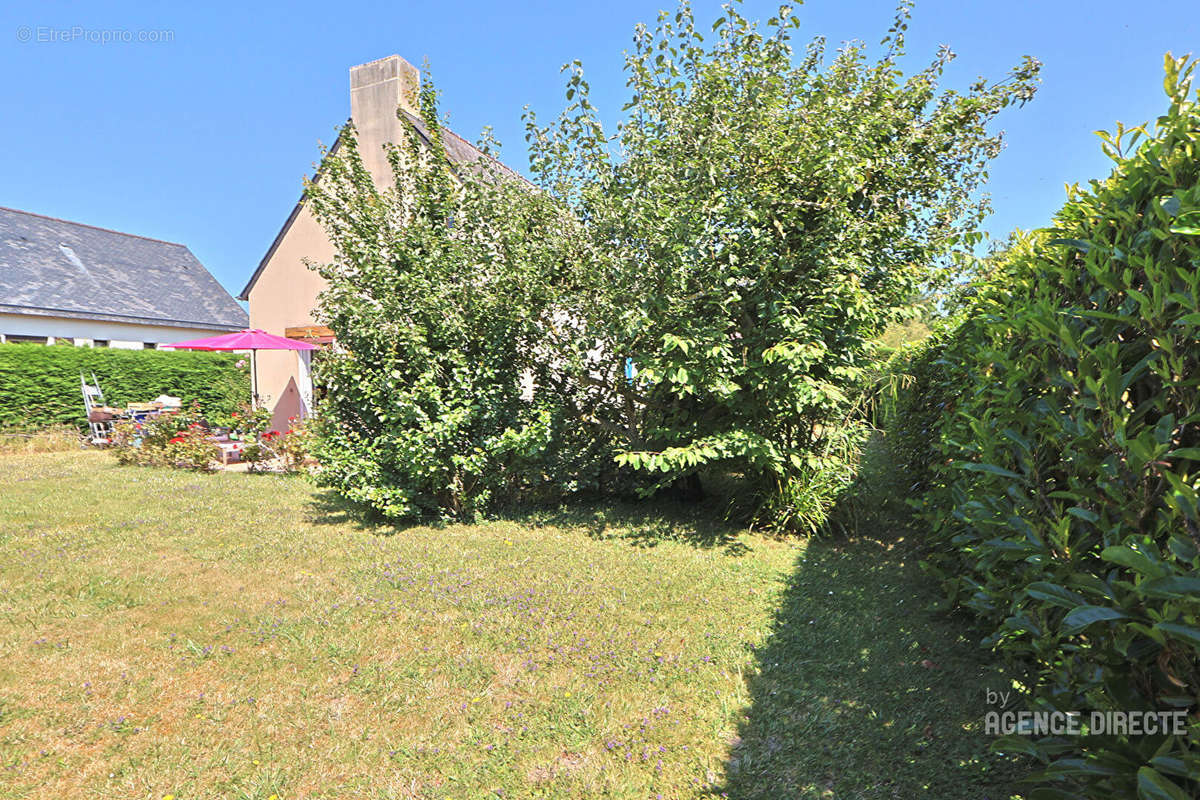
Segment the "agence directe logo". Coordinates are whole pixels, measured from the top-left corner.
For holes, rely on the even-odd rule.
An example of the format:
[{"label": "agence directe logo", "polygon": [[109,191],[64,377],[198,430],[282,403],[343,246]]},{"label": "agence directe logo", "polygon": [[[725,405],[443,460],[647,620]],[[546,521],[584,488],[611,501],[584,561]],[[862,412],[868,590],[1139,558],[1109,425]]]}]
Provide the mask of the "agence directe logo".
[{"label": "agence directe logo", "polygon": [[998,691],[987,689],[986,694],[987,704],[1000,706],[984,714],[985,734],[996,736],[1022,735],[1035,736],[1131,736],[1186,735],[1188,728],[1186,710],[1159,711],[1125,710],[1089,711],[1054,711],[1005,710],[1013,696],[1013,691]]}]

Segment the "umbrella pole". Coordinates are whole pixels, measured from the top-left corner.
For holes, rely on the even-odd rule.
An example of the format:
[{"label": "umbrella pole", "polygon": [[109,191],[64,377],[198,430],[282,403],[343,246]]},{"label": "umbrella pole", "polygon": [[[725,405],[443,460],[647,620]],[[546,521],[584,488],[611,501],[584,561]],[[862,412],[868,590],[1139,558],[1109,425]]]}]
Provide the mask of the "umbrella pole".
[{"label": "umbrella pole", "polygon": [[252,408],[257,410],[258,406],[258,391],[256,350],[251,349],[252,383]]}]

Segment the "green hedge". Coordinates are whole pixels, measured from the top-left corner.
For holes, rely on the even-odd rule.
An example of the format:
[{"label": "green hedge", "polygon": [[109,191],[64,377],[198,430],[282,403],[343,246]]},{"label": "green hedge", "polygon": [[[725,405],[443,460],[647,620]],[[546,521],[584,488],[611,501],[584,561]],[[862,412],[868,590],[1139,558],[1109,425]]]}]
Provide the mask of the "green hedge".
[{"label": "green hedge", "polygon": [[148,402],[162,393],[180,397],[186,405],[196,400],[205,412],[230,413],[249,400],[249,381],[247,369],[236,364],[246,356],[231,353],[155,350],[127,350],[29,344],[0,344],[0,427],[39,428],[59,424],[82,426],[86,423],[80,385],[81,371],[90,379],[94,372],[110,405],[123,406],[129,402]]},{"label": "green hedge", "polygon": [[1023,700],[1034,710],[1093,711],[1186,711],[1190,735],[1011,736],[996,743],[1005,752],[1025,752],[1042,762],[1033,798],[1185,798],[1200,797],[1200,559],[1200,110],[1187,85],[1191,65],[1168,59],[1166,85],[1173,104],[1153,131],[1121,131],[1103,138],[1117,165],[1110,178],[1073,191],[1051,229],[1017,241],[961,321],[914,350],[907,369],[916,381],[896,423],[897,448],[912,473],[918,506],[933,530],[928,563],[956,604],[976,612],[993,632],[985,642],[1030,669]]}]

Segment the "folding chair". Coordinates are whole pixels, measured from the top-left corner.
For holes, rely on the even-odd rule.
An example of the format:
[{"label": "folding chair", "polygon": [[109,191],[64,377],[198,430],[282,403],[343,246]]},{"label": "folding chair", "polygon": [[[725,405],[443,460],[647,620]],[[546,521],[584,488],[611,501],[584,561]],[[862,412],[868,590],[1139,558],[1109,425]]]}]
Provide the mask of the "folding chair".
[{"label": "folding chair", "polygon": [[81,389],[91,435],[92,444],[108,444],[111,434],[111,421],[104,421],[94,422],[91,418],[93,410],[98,406],[108,406],[94,372],[92,374],[92,383],[88,384],[81,370]]}]

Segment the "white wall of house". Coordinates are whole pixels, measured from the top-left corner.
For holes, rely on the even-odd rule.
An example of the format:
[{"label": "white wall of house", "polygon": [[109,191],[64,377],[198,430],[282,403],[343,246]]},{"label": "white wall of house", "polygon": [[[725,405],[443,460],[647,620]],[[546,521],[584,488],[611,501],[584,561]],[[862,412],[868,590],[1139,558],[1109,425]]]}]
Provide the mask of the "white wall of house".
[{"label": "white wall of house", "polygon": [[61,339],[71,340],[77,345],[92,346],[95,341],[107,342],[108,347],[124,349],[143,349],[148,345],[156,346],[160,344],[218,335],[230,332],[226,329],[180,327],[22,314],[0,313],[0,342],[11,337],[28,337],[45,338],[49,344]]}]

